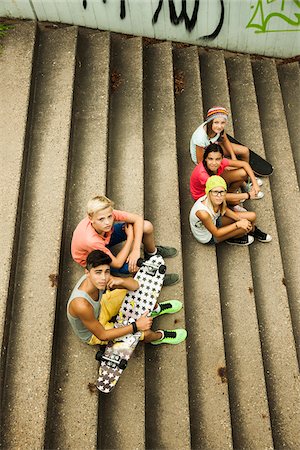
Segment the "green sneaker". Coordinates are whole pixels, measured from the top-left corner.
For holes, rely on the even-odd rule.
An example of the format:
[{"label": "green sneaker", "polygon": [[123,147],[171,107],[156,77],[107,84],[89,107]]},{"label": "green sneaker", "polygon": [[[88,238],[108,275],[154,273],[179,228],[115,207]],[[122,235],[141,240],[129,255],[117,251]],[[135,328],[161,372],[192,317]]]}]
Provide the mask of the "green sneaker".
[{"label": "green sneaker", "polygon": [[187,335],[187,331],[184,329],[177,329],[175,330],[157,330],[159,331],[163,331],[164,335],[165,336],[161,339],[154,341],[151,342],[152,345],[167,344],[178,344],[182,342],[186,339]]},{"label": "green sneaker", "polygon": [[157,317],[164,314],[169,314],[178,312],[183,307],[182,302],[181,302],[177,300],[171,300],[163,302],[162,302],[159,304],[161,309],[160,312],[152,311],[151,316],[153,318]]},{"label": "green sneaker", "polygon": [[163,246],[157,246],[157,253],[160,255],[164,258],[173,257],[175,257],[178,253],[177,249],[173,247]]},{"label": "green sneaker", "polygon": [[170,286],[175,284],[179,282],[180,278],[178,274],[172,273],[170,274],[166,274],[163,282],[163,286]]}]

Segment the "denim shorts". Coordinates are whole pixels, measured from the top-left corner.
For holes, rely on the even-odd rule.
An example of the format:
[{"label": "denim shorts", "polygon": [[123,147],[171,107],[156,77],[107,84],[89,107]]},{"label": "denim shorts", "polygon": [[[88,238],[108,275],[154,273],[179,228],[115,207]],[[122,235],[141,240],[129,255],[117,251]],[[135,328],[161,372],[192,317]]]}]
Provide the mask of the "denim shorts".
[{"label": "denim shorts", "polygon": [[[127,235],[124,229],[125,227],[125,222],[118,222],[113,224],[113,231],[110,240],[109,245],[108,243],[107,248],[111,249],[114,246],[118,244],[127,240]],[[115,268],[111,268],[111,272],[114,273],[118,273],[129,274],[130,272],[129,273],[128,263],[124,263],[122,267],[117,269]]]},{"label": "denim shorts", "polygon": [[[216,227],[219,228],[223,227],[222,226],[222,216],[219,216],[217,219],[216,223]],[[214,245],[218,243],[218,242],[214,236],[212,236],[212,237],[208,243],[206,244],[213,245]]]}]

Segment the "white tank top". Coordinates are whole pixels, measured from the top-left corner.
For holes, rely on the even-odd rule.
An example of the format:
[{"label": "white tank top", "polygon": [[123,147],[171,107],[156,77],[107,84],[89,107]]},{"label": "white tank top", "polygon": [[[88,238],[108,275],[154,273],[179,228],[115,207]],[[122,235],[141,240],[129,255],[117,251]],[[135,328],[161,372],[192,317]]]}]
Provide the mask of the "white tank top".
[{"label": "white tank top", "polygon": [[212,235],[203,224],[196,214],[197,211],[206,211],[211,217],[214,224],[216,225],[217,220],[220,215],[220,210],[216,213],[202,202],[208,197],[206,196],[201,197],[196,201],[191,210],[189,218],[190,222],[191,230],[195,238],[200,242],[204,244],[208,243],[212,239]]}]

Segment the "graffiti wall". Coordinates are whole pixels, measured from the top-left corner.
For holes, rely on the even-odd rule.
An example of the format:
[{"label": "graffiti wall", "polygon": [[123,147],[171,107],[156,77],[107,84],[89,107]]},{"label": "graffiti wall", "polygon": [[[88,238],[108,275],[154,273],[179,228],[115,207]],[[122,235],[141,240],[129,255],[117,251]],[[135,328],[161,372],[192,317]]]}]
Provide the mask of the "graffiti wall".
[{"label": "graffiti wall", "polygon": [[286,57],[292,57],[300,54],[300,0],[0,0],[0,17],[26,18],[45,21],[66,23],[136,35],[171,40],[247,53],[254,53],[271,56]]}]

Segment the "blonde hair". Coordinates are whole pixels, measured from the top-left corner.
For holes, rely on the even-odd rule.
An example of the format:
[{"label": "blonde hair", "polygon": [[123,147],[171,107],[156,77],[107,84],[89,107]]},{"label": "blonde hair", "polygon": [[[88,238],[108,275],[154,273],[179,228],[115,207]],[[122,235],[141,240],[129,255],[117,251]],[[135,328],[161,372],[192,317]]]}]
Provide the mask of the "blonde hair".
[{"label": "blonde hair", "polygon": [[[220,211],[222,217],[225,214],[227,205],[226,200],[226,196],[225,196],[223,201],[221,205],[220,206]],[[212,204],[210,196],[211,196],[211,190],[207,195],[207,205],[213,212],[213,204]]]},{"label": "blonde hair", "polygon": [[114,206],[114,202],[113,202],[105,196],[96,196],[89,200],[87,204],[87,213],[90,217],[97,212],[105,209],[109,207],[113,208]]}]

